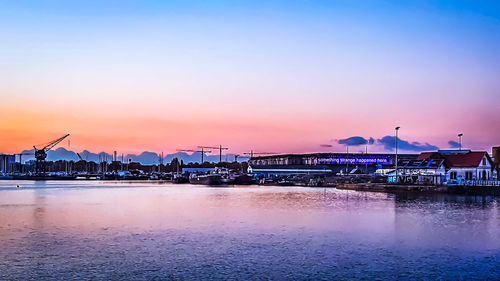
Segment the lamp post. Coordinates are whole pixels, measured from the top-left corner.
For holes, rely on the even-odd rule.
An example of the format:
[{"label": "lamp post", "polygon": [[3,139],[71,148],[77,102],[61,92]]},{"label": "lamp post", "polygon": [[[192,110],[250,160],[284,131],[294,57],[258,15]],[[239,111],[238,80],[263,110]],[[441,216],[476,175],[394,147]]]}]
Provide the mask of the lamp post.
[{"label": "lamp post", "polygon": [[347,161],[346,165],[347,163],[346,168],[346,173],[348,176],[349,172],[349,146],[350,145],[346,144],[346,159]]},{"label": "lamp post", "polygon": [[459,149],[461,152],[462,144],[462,139],[463,133],[459,133],[458,135],[459,143]]},{"label": "lamp post", "polygon": [[395,177],[395,182],[399,181],[398,180],[398,132],[400,128],[398,125],[396,128],[395,126]]}]

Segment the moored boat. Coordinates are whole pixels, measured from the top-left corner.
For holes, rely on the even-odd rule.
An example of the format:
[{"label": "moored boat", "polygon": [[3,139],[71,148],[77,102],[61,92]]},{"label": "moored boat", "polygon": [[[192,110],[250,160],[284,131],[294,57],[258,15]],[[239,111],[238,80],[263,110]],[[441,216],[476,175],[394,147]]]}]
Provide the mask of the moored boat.
[{"label": "moored boat", "polygon": [[212,174],[206,174],[202,175],[192,174],[189,179],[189,183],[193,184],[212,185],[219,185],[223,184],[222,179],[220,175]]},{"label": "moored boat", "polygon": [[11,179],[18,180],[74,180],[76,179],[76,175],[52,175],[41,174],[37,175],[14,175]]}]

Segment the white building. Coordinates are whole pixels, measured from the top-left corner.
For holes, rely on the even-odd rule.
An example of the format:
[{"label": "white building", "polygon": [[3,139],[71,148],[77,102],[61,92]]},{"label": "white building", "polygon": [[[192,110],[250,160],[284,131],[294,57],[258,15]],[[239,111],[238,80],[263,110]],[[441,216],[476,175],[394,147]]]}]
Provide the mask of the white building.
[{"label": "white building", "polygon": [[[439,158],[435,159],[427,158],[421,158],[423,159],[407,160],[398,161],[398,172],[397,174],[398,178],[397,182],[409,184],[427,184],[438,185],[446,182],[446,171],[445,160]],[[396,170],[392,170],[387,173],[389,182],[395,182],[396,174]]]},{"label": "white building", "polygon": [[437,160],[443,160],[444,174],[447,183],[462,183],[470,181],[489,181],[497,179],[496,171],[494,169],[494,165],[492,159],[486,151],[456,150],[440,150],[436,152],[427,152],[421,153],[417,159],[420,160],[428,160],[432,159]]}]

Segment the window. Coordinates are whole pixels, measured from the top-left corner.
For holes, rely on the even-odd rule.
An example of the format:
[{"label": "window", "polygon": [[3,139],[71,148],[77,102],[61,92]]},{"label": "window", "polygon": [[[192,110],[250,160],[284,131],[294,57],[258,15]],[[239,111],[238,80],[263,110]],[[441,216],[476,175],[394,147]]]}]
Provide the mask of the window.
[{"label": "window", "polygon": [[465,174],[465,179],[468,180],[472,180],[472,175],[473,175],[472,171],[466,171]]},{"label": "window", "polygon": [[457,173],[458,172],[454,171],[450,173],[450,179],[457,179]]},{"label": "window", "polygon": [[482,163],[483,166],[486,165],[486,158],[483,158]]}]

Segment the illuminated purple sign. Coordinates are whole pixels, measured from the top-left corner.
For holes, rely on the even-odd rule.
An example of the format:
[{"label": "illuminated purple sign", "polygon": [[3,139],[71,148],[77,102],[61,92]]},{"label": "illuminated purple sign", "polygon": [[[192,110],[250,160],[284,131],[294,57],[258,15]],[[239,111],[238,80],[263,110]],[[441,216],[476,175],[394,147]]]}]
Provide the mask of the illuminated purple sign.
[{"label": "illuminated purple sign", "polygon": [[328,158],[318,158],[317,163],[320,164],[335,164],[344,165],[348,164],[357,165],[355,164],[364,165],[371,165],[375,164],[384,165],[388,165],[392,163],[391,159],[388,157],[371,157],[367,158],[349,157],[332,157]]}]

